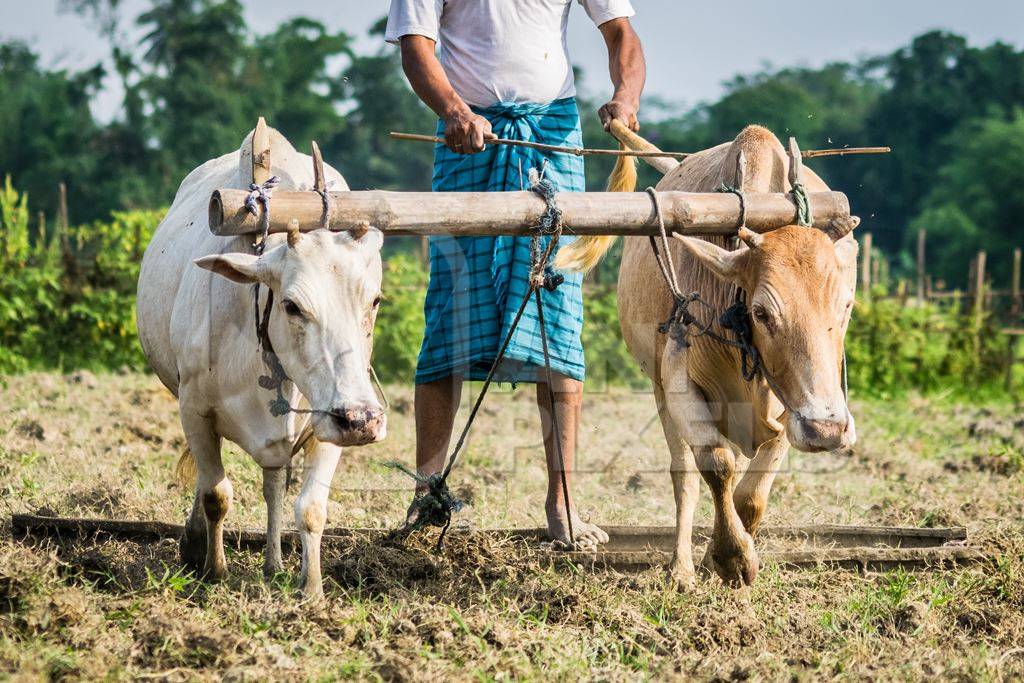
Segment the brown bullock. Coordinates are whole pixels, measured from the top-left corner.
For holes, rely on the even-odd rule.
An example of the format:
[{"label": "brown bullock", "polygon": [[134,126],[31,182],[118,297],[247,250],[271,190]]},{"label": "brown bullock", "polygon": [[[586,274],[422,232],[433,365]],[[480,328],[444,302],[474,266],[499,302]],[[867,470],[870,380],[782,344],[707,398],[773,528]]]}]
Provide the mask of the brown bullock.
[{"label": "brown bullock", "polygon": [[[715,511],[713,533],[704,563],[732,586],[751,585],[759,564],[752,537],[762,518],[771,486],[790,444],[802,451],[814,452],[847,448],[855,441],[854,421],[847,404],[842,380],[844,339],[854,299],[857,244],[849,235],[857,220],[844,221],[831,236],[817,229],[792,225],[760,236],[742,228],[738,245],[729,246],[729,238],[679,238],[672,241],[671,251],[681,292],[697,292],[712,310],[694,306],[693,312],[721,336],[732,337],[719,323],[717,314],[732,305],[740,288],[749,308],[754,341],[765,371],[746,382],[742,376],[740,351],[706,336],[693,337],[688,347],[657,331],[673,309],[673,301],[646,238],[626,238],[618,282],[618,305],[622,332],[630,350],[652,382],[660,416],[672,458],[671,471],[676,503],[677,537],[670,573],[678,587],[691,587],[695,580],[691,543],[694,510],[698,501],[700,475],[711,489]],[[760,126],[749,126],[734,141],[693,155],[667,173],[656,189],[705,192],[736,182],[737,159],[742,151],[746,159],[744,192],[789,192],[788,159],[777,137]],[[560,252],[557,267],[584,269],[594,266],[611,242],[610,238],[581,238]],[[636,183],[635,163],[621,160],[610,181],[610,190],[633,191]],[[817,175],[805,168],[805,185],[808,192],[829,190]],[[632,149],[650,149],[651,145],[634,134],[627,142]],[[737,467],[737,453],[751,460],[745,468]]]}]

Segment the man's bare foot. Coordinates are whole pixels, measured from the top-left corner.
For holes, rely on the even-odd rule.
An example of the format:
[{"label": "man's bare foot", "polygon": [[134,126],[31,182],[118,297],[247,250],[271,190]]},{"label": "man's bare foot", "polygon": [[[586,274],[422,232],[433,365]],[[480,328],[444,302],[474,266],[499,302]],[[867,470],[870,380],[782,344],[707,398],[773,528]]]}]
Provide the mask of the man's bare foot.
[{"label": "man's bare foot", "polygon": [[569,532],[564,505],[549,505],[546,508],[548,536],[554,545],[562,548],[583,551],[596,551],[598,546],[608,542],[609,538],[607,533],[594,524],[583,522],[579,517],[574,507],[571,509],[573,534],[575,541],[574,547],[570,542]]}]

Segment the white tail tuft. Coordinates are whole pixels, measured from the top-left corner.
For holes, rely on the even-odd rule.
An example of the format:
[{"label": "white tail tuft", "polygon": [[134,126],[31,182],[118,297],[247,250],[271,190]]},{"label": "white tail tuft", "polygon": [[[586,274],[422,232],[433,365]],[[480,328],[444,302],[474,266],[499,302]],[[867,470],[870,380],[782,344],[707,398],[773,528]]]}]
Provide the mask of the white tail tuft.
[{"label": "white tail tuft", "polygon": [[[558,251],[554,263],[555,268],[565,270],[588,271],[595,267],[616,240],[615,236],[603,235],[605,236],[580,236],[570,244]],[[607,188],[608,192],[634,192],[638,183],[637,161],[636,157],[619,157],[609,178]],[[624,143],[621,148],[626,149]]]},{"label": "white tail tuft", "polygon": [[175,479],[184,487],[191,488],[194,486],[197,474],[197,470],[195,460],[190,449],[186,447],[180,456],[176,464],[174,472]]}]

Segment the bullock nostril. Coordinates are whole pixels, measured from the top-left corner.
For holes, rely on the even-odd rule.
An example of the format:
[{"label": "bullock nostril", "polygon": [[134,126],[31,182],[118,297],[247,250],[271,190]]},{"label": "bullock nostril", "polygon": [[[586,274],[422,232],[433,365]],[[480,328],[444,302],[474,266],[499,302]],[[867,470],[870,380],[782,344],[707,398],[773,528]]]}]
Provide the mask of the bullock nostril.
[{"label": "bullock nostril", "polygon": [[805,435],[812,443],[824,445],[838,443],[841,439],[846,430],[847,424],[847,420],[826,419],[808,420],[802,420],[801,425]]},{"label": "bullock nostril", "polygon": [[356,431],[363,430],[377,422],[379,422],[382,416],[382,412],[371,407],[365,406],[352,407],[354,408],[336,409],[330,412],[331,415],[339,429],[346,431]]}]

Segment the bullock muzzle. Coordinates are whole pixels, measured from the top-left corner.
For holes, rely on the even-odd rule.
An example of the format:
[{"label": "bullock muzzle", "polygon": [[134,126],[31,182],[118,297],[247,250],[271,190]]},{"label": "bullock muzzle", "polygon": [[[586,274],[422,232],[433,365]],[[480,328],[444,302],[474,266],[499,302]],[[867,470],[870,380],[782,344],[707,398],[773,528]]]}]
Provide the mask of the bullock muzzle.
[{"label": "bullock muzzle", "polygon": [[386,438],[386,414],[380,404],[362,403],[331,410],[329,415],[333,426],[339,437],[336,443],[343,446],[357,446],[376,442]]},{"label": "bullock muzzle", "polygon": [[813,418],[796,417],[791,420],[789,432],[792,445],[800,451],[809,453],[842,450],[849,448],[856,442],[856,435],[853,418],[848,411],[843,411],[842,416],[821,418]]}]

